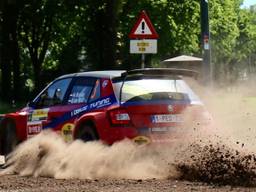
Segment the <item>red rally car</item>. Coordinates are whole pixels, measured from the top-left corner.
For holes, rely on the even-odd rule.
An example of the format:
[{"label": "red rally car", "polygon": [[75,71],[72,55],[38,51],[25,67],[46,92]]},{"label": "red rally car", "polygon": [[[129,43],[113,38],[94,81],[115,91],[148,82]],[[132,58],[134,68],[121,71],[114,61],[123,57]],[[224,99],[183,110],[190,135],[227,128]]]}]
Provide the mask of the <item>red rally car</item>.
[{"label": "red rally car", "polygon": [[[198,74],[194,71],[181,69],[156,69],[150,68],[127,71],[95,71],[78,73],[65,75],[56,79],[45,88],[28,106],[17,112],[4,115],[0,125],[0,146],[1,154],[5,155],[11,152],[17,144],[37,134],[46,129],[51,129],[61,134],[67,142],[77,139],[86,141],[101,140],[109,145],[125,138],[129,138],[139,143],[160,142],[174,139],[180,136],[177,131],[180,126],[184,125],[183,112],[186,108],[197,105],[198,111],[203,111],[203,104],[182,78],[182,76],[194,76]],[[198,116],[197,112],[193,114]]]}]

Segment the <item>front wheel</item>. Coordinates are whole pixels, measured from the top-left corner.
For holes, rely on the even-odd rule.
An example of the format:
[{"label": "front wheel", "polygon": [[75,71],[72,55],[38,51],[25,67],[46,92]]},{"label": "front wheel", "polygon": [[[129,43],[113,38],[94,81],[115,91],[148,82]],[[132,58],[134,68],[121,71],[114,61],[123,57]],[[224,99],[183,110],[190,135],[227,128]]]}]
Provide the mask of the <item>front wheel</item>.
[{"label": "front wheel", "polygon": [[16,132],[16,128],[15,123],[13,120],[3,120],[1,127],[1,133],[0,131],[1,139],[1,154],[3,155],[7,155],[12,152],[18,143]]},{"label": "front wheel", "polygon": [[96,130],[94,126],[90,125],[83,125],[78,131],[76,138],[77,139],[79,139],[85,142],[98,140],[99,138]]}]

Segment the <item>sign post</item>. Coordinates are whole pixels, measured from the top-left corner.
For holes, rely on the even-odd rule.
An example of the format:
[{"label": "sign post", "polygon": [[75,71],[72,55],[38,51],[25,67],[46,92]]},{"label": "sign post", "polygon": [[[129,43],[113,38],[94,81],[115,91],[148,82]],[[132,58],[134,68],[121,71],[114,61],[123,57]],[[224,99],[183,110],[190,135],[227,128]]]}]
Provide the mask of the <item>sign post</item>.
[{"label": "sign post", "polygon": [[142,57],[142,61],[141,68],[145,68],[145,54],[143,52]]},{"label": "sign post", "polygon": [[157,41],[158,37],[159,37],[152,24],[148,16],[144,10],[140,12],[140,14],[138,19],[132,29],[129,35],[130,41],[130,53],[133,54],[142,54],[141,61],[142,59],[141,68],[145,68],[145,54],[156,54],[157,52]]},{"label": "sign post", "polygon": [[203,78],[205,83],[207,84],[212,81],[212,76],[211,61],[210,63],[211,57],[211,53],[210,40],[209,25],[208,6],[208,0],[201,0],[201,40],[203,56]]}]

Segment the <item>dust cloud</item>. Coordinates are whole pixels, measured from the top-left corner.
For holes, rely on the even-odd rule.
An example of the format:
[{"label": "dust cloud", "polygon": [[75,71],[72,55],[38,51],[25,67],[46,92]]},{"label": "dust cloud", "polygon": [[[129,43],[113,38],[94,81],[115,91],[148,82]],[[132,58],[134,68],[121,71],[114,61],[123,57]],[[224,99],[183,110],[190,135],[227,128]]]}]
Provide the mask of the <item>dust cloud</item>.
[{"label": "dust cloud", "polygon": [[28,140],[20,145],[8,158],[7,163],[7,168],[1,172],[2,175],[9,174],[19,174],[23,176],[39,176],[52,177],[58,179],[67,179],[71,178],[88,179],[115,178],[113,179],[150,179],[154,178],[161,179],[170,176],[170,168],[166,162],[166,158],[163,160],[164,155],[161,155],[159,150],[143,145],[140,146],[128,140],[121,141],[110,146],[105,145],[100,142],[90,142],[84,143],[81,141],[77,140],[69,144],[65,143],[60,136],[55,133],[50,131],[46,131],[41,133],[37,136]]},{"label": "dust cloud", "polygon": [[214,125],[214,131],[216,131],[216,134],[222,138],[222,141],[230,142],[234,144],[233,146],[237,146],[236,143],[238,142],[253,150],[256,150],[254,149],[256,142],[256,91],[252,83],[245,82],[241,82],[234,85],[227,86],[222,88],[211,86],[206,88],[201,86],[197,85],[196,89],[200,95],[200,97],[203,101],[207,110],[208,110],[212,117]]},{"label": "dust cloud", "polygon": [[[18,174],[24,176],[42,176],[63,179],[77,178],[82,179],[104,179],[108,178],[115,179],[183,179],[193,181],[200,181],[212,183],[235,185],[255,185],[256,175],[256,158],[255,154],[256,134],[256,94],[252,88],[247,85],[238,85],[225,88],[204,87],[190,81],[191,86],[203,101],[205,110],[207,108],[207,117],[210,122],[206,125],[187,119],[186,127],[191,127],[186,131],[186,137],[181,136],[182,139],[174,143],[157,145],[138,145],[128,140],[121,141],[109,146],[99,142],[90,142],[84,143],[78,140],[71,143],[65,143],[59,135],[50,131],[45,131],[21,144],[17,148],[7,159],[7,168],[3,170],[0,174]],[[191,111],[186,111],[184,117],[191,117]]]},{"label": "dust cloud", "polygon": [[191,82],[191,86],[197,91],[203,101],[213,120],[212,124],[213,134],[209,137],[202,137],[189,145],[186,149],[179,152],[181,155],[177,155],[176,167],[180,173],[180,179],[184,179],[192,181],[201,181],[209,183],[214,183],[228,185],[256,186],[256,151],[255,147],[256,141],[256,92],[252,83],[242,82],[235,85],[228,86],[221,88],[212,86],[206,87],[202,87],[199,85]]}]

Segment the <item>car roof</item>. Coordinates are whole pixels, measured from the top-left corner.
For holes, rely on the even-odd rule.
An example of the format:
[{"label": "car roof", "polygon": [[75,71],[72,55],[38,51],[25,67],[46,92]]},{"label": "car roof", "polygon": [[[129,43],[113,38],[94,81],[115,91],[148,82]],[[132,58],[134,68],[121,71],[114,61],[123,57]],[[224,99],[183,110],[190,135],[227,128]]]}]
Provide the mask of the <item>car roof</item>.
[{"label": "car roof", "polygon": [[105,78],[109,78],[111,79],[115,77],[120,77],[122,73],[127,72],[124,70],[107,70],[103,71],[92,71],[82,72],[70,74],[64,75],[57,78],[57,79],[61,79],[71,77],[90,77]]},{"label": "car roof", "polygon": [[124,70],[112,70],[96,71],[92,71],[82,72],[64,75],[58,78],[57,79],[57,80],[60,79],[72,77],[88,77],[105,78],[112,79],[116,77],[125,77],[128,75],[134,75],[138,74],[143,75],[178,75],[193,76],[197,77],[198,73],[198,72],[190,70],[183,69],[169,68],[146,68],[144,69],[136,69],[128,71]]}]

